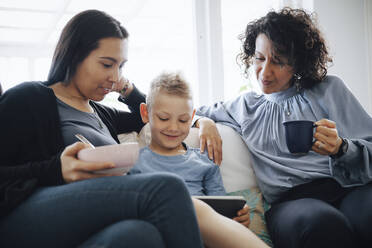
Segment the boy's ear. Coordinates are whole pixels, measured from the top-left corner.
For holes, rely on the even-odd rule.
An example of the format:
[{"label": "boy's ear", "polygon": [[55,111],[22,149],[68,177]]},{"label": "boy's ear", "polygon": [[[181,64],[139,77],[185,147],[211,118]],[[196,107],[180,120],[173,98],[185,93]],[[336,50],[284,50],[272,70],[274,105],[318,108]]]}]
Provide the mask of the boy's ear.
[{"label": "boy's ear", "polygon": [[140,112],[143,123],[145,123],[145,124],[149,122],[149,118],[148,113],[147,104],[143,103],[141,103],[140,106]]}]

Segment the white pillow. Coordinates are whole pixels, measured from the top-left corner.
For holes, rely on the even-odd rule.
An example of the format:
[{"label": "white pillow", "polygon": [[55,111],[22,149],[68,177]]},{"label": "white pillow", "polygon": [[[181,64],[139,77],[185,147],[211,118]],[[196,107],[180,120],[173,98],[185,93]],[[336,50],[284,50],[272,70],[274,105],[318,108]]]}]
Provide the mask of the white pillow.
[{"label": "white pillow", "polygon": [[232,128],[228,126],[217,123],[217,127],[221,136],[222,140],[223,159],[221,165],[220,169],[223,181],[227,192],[232,192],[246,189],[250,189],[257,186],[255,175],[252,166],[249,151],[245,143],[239,134]]},{"label": "white pillow", "polygon": [[131,131],[133,132],[120,134],[119,133],[118,138],[120,143],[125,143],[138,142],[138,133],[134,131]]},{"label": "white pillow", "polygon": [[[222,150],[223,148],[223,160],[220,169],[224,185],[227,192],[232,192],[245,189],[249,189],[257,186],[255,176],[251,164],[250,155],[246,145],[238,133],[230,127],[217,123],[217,127],[223,141]],[[191,147],[199,147],[199,128],[191,128],[189,135],[185,140],[185,143]],[[143,128],[139,134],[138,141],[141,147],[150,143],[151,137],[150,128],[148,124],[143,127]]]}]

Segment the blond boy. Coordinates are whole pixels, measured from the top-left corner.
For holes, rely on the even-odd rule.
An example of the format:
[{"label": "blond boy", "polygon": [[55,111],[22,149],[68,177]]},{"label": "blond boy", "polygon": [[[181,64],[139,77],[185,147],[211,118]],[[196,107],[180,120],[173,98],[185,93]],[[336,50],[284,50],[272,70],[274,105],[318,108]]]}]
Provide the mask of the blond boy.
[{"label": "blond boy", "polygon": [[150,123],[151,139],[150,145],[141,149],[139,159],[131,173],[143,172],[142,173],[165,171],[176,174],[183,178],[191,195],[226,195],[219,169],[208,157],[206,154],[201,154],[199,149],[189,147],[183,142],[189,133],[193,117],[195,113],[193,106],[192,96],[190,88],[186,81],[179,74],[173,73],[163,73],[152,82],[147,99],[146,104],[141,104],[141,115],[144,123]]}]

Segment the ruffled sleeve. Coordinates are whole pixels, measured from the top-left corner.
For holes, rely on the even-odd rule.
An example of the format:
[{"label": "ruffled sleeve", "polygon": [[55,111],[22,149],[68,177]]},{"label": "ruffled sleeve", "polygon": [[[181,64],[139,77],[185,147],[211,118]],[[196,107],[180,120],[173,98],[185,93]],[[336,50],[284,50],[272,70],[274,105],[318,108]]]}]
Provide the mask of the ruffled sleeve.
[{"label": "ruffled sleeve", "polygon": [[321,99],[327,107],[330,120],[335,120],[339,136],[347,139],[348,145],[348,151],[340,157],[335,159],[330,158],[330,169],[333,176],[347,185],[350,186],[362,183],[366,183],[372,180],[372,118],[364,109],[342,80],[334,76],[329,76],[326,83],[330,84]]}]

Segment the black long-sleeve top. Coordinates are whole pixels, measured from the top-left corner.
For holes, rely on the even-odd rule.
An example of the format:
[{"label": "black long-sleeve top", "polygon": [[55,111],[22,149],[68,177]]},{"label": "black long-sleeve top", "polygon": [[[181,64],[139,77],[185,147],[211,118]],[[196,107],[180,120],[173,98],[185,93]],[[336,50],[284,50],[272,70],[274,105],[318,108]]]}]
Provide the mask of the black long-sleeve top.
[{"label": "black long-sleeve top", "polygon": [[[37,187],[43,186],[60,185],[64,183],[62,176],[60,156],[65,146],[63,141],[56,99],[53,90],[47,87],[45,82],[25,82],[5,92],[0,98],[0,217],[4,216],[17,206],[33,192]],[[139,108],[140,103],[145,101],[145,96],[134,87],[132,93],[125,99],[119,97],[119,101],[127,104],[131,112],[122,111],[104,106],[91,100],[91,105],[96,111],[109,130],[113,138],[119,143],[117,135],[124,132],[139,131],[143,125],[140,117]]]}]

